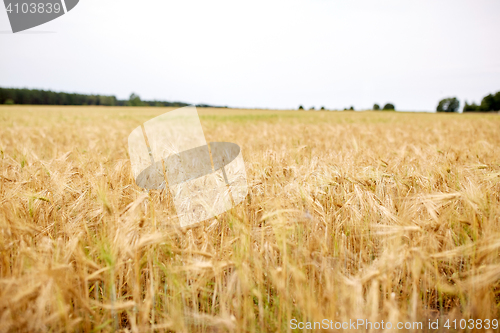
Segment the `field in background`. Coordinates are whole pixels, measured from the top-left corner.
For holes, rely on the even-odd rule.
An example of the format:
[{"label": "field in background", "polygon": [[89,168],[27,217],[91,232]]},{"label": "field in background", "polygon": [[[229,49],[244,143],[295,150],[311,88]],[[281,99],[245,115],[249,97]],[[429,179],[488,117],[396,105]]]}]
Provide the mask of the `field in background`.
[{"label": "field in background", "polygon": [[364,319],[387,322],[420,321],[427,327],[428,318],[491,319],[500,318],[500,115],[423,114],[380,112],[259,111],[220,109],[199,109],[207,141],[227,141],[239,144],[246,162],[249,190],[246,201],[224,214],[189,229],[178,228],[169,195],[159,191],[144,192],[133,183],[127,151],[127,138],[132,129],[151,118],[172,109],[161,108],[41,107],[0,107],[0,331],[85,331],[272,332],[289,330],[290,320],[305,321]]}]

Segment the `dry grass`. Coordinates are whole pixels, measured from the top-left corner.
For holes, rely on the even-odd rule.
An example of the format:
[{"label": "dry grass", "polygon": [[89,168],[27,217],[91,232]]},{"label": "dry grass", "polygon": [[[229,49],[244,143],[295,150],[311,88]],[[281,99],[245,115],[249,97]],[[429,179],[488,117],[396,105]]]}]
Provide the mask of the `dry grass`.
[{"label": "dry grass", "polygon": [[288,331],[291,318],[304,321],[364,319],[389,321],[427,321],[427,318],[499,318],[500,314],[500,121],[499,115],[404,114],[391,112],[300,112],[221,110],[200,110],[207,141],[229,141],[241,145],[246,163],[249,186],[248,200],[226,213],[190,229],[177,228],[170,198],[157,191],[145,192],[133,184],[128,161],[126,139],[133,127],[168,110],[162,108],[0,107],[0,331],[24,332],[47,331],[156,331],[201,332],[230,331],[263,332]]}]

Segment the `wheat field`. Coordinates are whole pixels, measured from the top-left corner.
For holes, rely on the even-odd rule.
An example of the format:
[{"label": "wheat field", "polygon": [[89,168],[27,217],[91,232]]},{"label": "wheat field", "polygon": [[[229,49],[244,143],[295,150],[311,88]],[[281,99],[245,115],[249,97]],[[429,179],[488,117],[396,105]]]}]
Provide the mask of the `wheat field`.
[{"label": "wheat field", "polygon": [[222,215],[189,228],[179,228],[170,196],[164,191],[146,191],[134,185],[127,150],[127,135],[143,122],[172,109],[164,108],[132,108],[1,106],[0,119],[0,332],[292,332],[291,321],[313,322],[325,319],[341,322],[362,318],[369,321],[422,322],[425,331],[429,320],[500,318],[500,116],[495,114],[433,114],[386,112],[355,112],[198,109],[207,140],[238,143],[246,163],[249,191],[245,201]]}]

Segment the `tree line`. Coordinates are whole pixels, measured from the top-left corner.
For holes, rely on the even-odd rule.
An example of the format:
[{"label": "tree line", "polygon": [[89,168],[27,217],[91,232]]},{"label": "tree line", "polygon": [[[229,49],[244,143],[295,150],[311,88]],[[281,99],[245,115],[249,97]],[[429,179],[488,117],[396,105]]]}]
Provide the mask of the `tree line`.
[{"label": "tree line", "polygon": [[[395,111],[395,107],[394,104],[390,103],[388,103],[384,105],[382,109],[381,108],[379,104],[374,104],[373,109],[374,110],[393,111]],[[350,106],[350,108],[344,108],[344,111],[355,111],[355,110],[354,106]],[[304,107],[301,105],[300,104],[298,110],[304,110]],[[321,110],[325,110],[325,107],[323,106],[319,109]],[[315,110],[315,107],[312,107],[308,110]]]},{"label": "tree line", "polygon": [[[489,94],[483,98],[479,105],[474,103],[468,104],[466,100],[463,110],[463,112],[485,112],[500,111],[500,91],[494,94]],[[449,97],[441,100],[438,104],[436,111],[441,112],[458,112],[460,105],[459,100],[455,97]]]},{"label": "tree line", "polygon": [[[149,106],[172,107],[183,107],[191,104],[180,102],[156,101],[143,101],[137,94],[132,93],[128,100],[118,100],[115,96],[95,95],[91,95],[60,92],[55,92],[48,90],[25,89],[11,88],[0,88],[0,104],[18,104],[41,105],[67,105],[122,106]],[[219,107],[205,104],[198,104],[197,107]]]},{"label": "tree line", "polygon": [[[469,104],[465,101],[465,105],[463,108],[463,112],[493,112],[500,111],[500,91],[493,94],[489,94],[483,98],[480,104],[474,104],[476,103]],[[436,109],[437,112],[458,112],[460,107],[460,101],[455,97],[448,97],[450,98],[445,98],[440,101],[439,102]],[[378,103],[373,105],[372,110],[395,110],[394,104],[390,103],[385,104],[382,109]],[[344,108],[344,110],[354,110],[353,105],[349,108]],[[298,110],[304,110],[304,106],[300,105]],[[324,107],[321,107],[321,111],[325,109]],[[313,106],[310,110],[314,110]]]},{"label": "tree line", "polygon": [[111,106],[120,105],[120,103],[115,96],[91,95],[87,95],[72,93],[55,92],[51,91],[26,89],[6,88],[0,88],[0,104],[21,104],[44,105],[106,105]]},{"label": "tree line", "polygon": [[[172,107],[183,107],[191,104],[180,102],[156,101],[143,101],[137,94],[132,93],[128,100],[119,100],[115,96],[97,95],[91,95],[60,92],[55,92],[48,90],[5,88],[0,88],[0,104],[19,104],[42,105],[97,105],[110,106],[149,106]],[[466,100],[463,112],[481,112],[500,111],[500,91],[494,94],[489,94],[483,98],[480,104],[468,104]],[[460,105],[459,100],[455,97],[451,97],[440,100],[435,111],[442,112],[458,112]],[[378,104],[374,104],[373,110],[395,110],[395,106],[391,103],[387,103],[381,108]],[[204,104],[198,104],[197,107],[222,107]],[[343,110],[355,110],[352,106],[348,109]],[[298,108],[303,111],[303,105]],[[326,109],[322,106],[321,110]],[[223,106],[224,109],[228,106]]]}]

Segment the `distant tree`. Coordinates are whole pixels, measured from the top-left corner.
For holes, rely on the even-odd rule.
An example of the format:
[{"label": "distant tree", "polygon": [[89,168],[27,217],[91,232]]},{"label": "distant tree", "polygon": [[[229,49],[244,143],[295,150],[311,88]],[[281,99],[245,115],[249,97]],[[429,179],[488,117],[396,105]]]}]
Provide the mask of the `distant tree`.
[{"label": "distant tree", "polygon": [[494,110],[494,96],[491,94],[489,94],[482,99],[480,106],[480,110],[483,111],[489,111]]},{"label": "distant tree", "polygon": [[304,110],[304,107],[301,105],[300,104],[298,109],[300,110]]},{"label": "distant tree", "polygon": [[315,110],[315,107],[313,106],[308,110]]},{"label": "distant tree", "polygon": [[483,98],[480,105],[480,110],[483,111],[500,111],[500,91],[495,94],[496,95],[490,94],[488,95]]},{"label": "distant tree", "polygon": [[141,100],[139,96],[137,94],[133,93],[132,93],[129,98],[128,105],[131,106],[143,106],[144,104]]},{"label": "distant tree", "polygon": [[391,103],[388,103],[384,105],[383,110],[395,110],[395,106]]},{"label": "distant tree", "polygon": [[499,90],[496,94],[495,92],[494,99],[494,110],[496,111],[500,111],[500,92]]},{"label": "distant tree", "polygon": [[380,110],[380,108],[379,104],[374,104],[373,106],[373,110]]},{"label": "distant tree", "polygon": [[325,107],[323,106],[322,105],[321,110],[325,110]]},{"label": "distant tree", "polygon": [[475,112],[480,111],[480,109],[479,105],[475,104],[476,103],[468,104],[466,100],[463,110],[463,112]]},{"label": "distant tree", "polygon": [[352,106],[348,109],[354,111],[355,110],[353,106]]},{"label": "distant tree", "polygon": [[9,98],[9,99],[6,100],[4,104],[9,105],[14,105],[14,101],[13,100]]},{"label": "distant tree", "polygon": [[459,107],[460,103],[458,99],[455,97],[451,98],[446,98],[441,100],[438,104],[436,111],[441,112],[458,112]]}]

